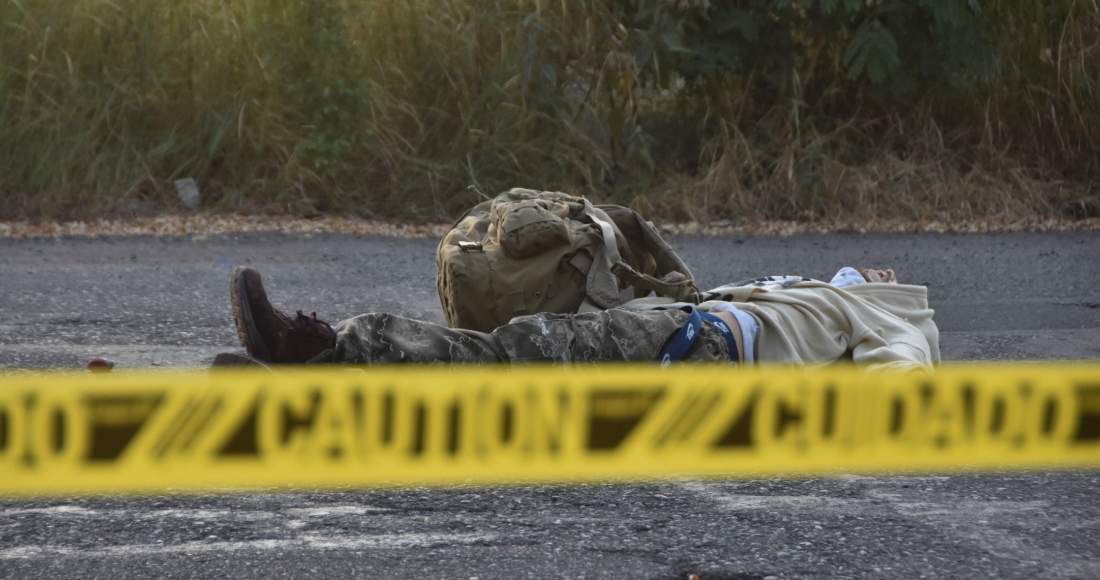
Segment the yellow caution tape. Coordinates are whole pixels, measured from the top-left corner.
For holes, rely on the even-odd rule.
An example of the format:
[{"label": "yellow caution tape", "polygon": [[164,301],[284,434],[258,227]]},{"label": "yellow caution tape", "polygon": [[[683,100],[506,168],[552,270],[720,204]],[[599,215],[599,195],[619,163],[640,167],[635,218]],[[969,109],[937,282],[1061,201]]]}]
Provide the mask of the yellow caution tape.
[{"label": "yellow caution tape", "polygon": [[599,481],[689,476],[754,477],[765,475],[1100,467],[1100,365],[1007,364],[940,367],[934,375],[870,373],[846,366],[811,372],[776,368],[737,370],[726,366],[682,365],[663,370],[653,366],[485,367],[292,370],[284,373],[230,371],[177,373],[0,375],[0,496],[236,489]]}]

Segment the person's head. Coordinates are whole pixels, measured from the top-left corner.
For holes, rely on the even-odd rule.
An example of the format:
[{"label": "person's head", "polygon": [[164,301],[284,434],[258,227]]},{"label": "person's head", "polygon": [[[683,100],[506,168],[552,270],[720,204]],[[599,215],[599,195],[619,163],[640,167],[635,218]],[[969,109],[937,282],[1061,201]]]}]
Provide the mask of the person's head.
[{"label": "person's head", "polygon": [[868,283],[898,283],[894,271],[890,269],[881,270],[883,269],[864,268],[859,270],[860,272]]}]

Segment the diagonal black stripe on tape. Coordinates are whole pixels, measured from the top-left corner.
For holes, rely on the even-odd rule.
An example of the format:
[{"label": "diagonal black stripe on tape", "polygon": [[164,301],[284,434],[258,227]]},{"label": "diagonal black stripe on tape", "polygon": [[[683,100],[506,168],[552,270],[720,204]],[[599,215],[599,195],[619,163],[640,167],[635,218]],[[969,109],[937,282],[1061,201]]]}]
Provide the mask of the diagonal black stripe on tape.
[{"label": "diagonal black stripe on tape", "polygon": [[126,397],[91,397],[88,401],[90,432],[90,440],[87,459],[91,461],[115,461],[131,442],[138,431],[146,424],[150,417],[163,401],[163,397],[159,395],[146,395]]},{"label": "diagonal black stripe on tape", "polygon": [[594,450],[609,450],[618,448],[656,405],[663,395],[663,391],[654,389],[640,389],[636,390],[606,391],[597,390],[592,392],[589,398],[590,407],[588,448]]}]

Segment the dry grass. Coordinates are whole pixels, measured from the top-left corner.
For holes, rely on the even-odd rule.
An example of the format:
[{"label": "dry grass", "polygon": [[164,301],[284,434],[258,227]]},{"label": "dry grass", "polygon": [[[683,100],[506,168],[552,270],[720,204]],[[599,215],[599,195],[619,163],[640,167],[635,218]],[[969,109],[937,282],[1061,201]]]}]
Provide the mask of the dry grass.
[{"label": "dry grass", "polygon": [[452,217],[485,195],[513,186],[568,190],[602,201],[629,203],[668,223],[714,222],[834,224],[875,223],[1068,223],[1100,216],[1100,1],[1066,0],[1049,3],[1003,0],[983,4],[983,20],[1001,63],[992,81],[970,92],[934,91],[894,100],[868,96],[825,57],[808,60],[784,97],[765,103],[752,91],[752,67],[728,77],[708,96],[644,83],[630,30],[620,25],[623,4],[604,0],[333,0],[165,0],[0,0],[0,219],[30,222],[107,219],[120,223],[184,211],[171,183],[182,176],[198,180],[207,214],[279,214],[426,223]]},{"label": "dry grass", "polygon": [[[680,207],[658,208],[659,213],[671,213],[697,219],[707,216],[743,216],[758,219],[780,218],[803,221],[872,220],[953,221],[1012,220],[1096,215],[1099,184],[1067,180],[1055,170],[1021,164],[1003,156],[968,162],[957,161],[955,151],[945,145],[937,126],[931,120],[909,137],[911,145],[907,150],[885,149],[870,162],[854,165],[819,152],[828,146],[820,141],[788,148],[775,158],[768,159],[767,168],[742,141],[734,141],[710,167],[702,179],[685,187],[693,194],[679,199],[667,197]],[[754,182],[745,176],[764,173],[762,178]]]}]

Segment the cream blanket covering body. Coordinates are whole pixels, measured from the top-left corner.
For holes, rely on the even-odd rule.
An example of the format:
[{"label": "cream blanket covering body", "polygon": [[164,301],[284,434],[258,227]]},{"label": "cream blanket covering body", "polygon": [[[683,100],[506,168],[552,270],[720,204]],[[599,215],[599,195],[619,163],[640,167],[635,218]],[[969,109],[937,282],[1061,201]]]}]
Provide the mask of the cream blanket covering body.
[{"label": "cream blanket covering body", "polygon": [[[939,332],[932,318],[934,311],[928,308],[926,287],[913,285],[870,283],[838,288],[823,282],[806,280],[788,287],[778,284],[762,286],[728,286],[709,290],[707,295],[719,295],[721,299],[752,315],[761,323],[755,347],[761,363],[776,362],[813,367],[832,363],[838,360],[850,360],[874,369],[931,369],[939,360]],[[644,298],[625,303],[623,307],[675,306],[669,299]],[[710,310],[717,301],[708,301],[695,306],[701,310]]]}]

